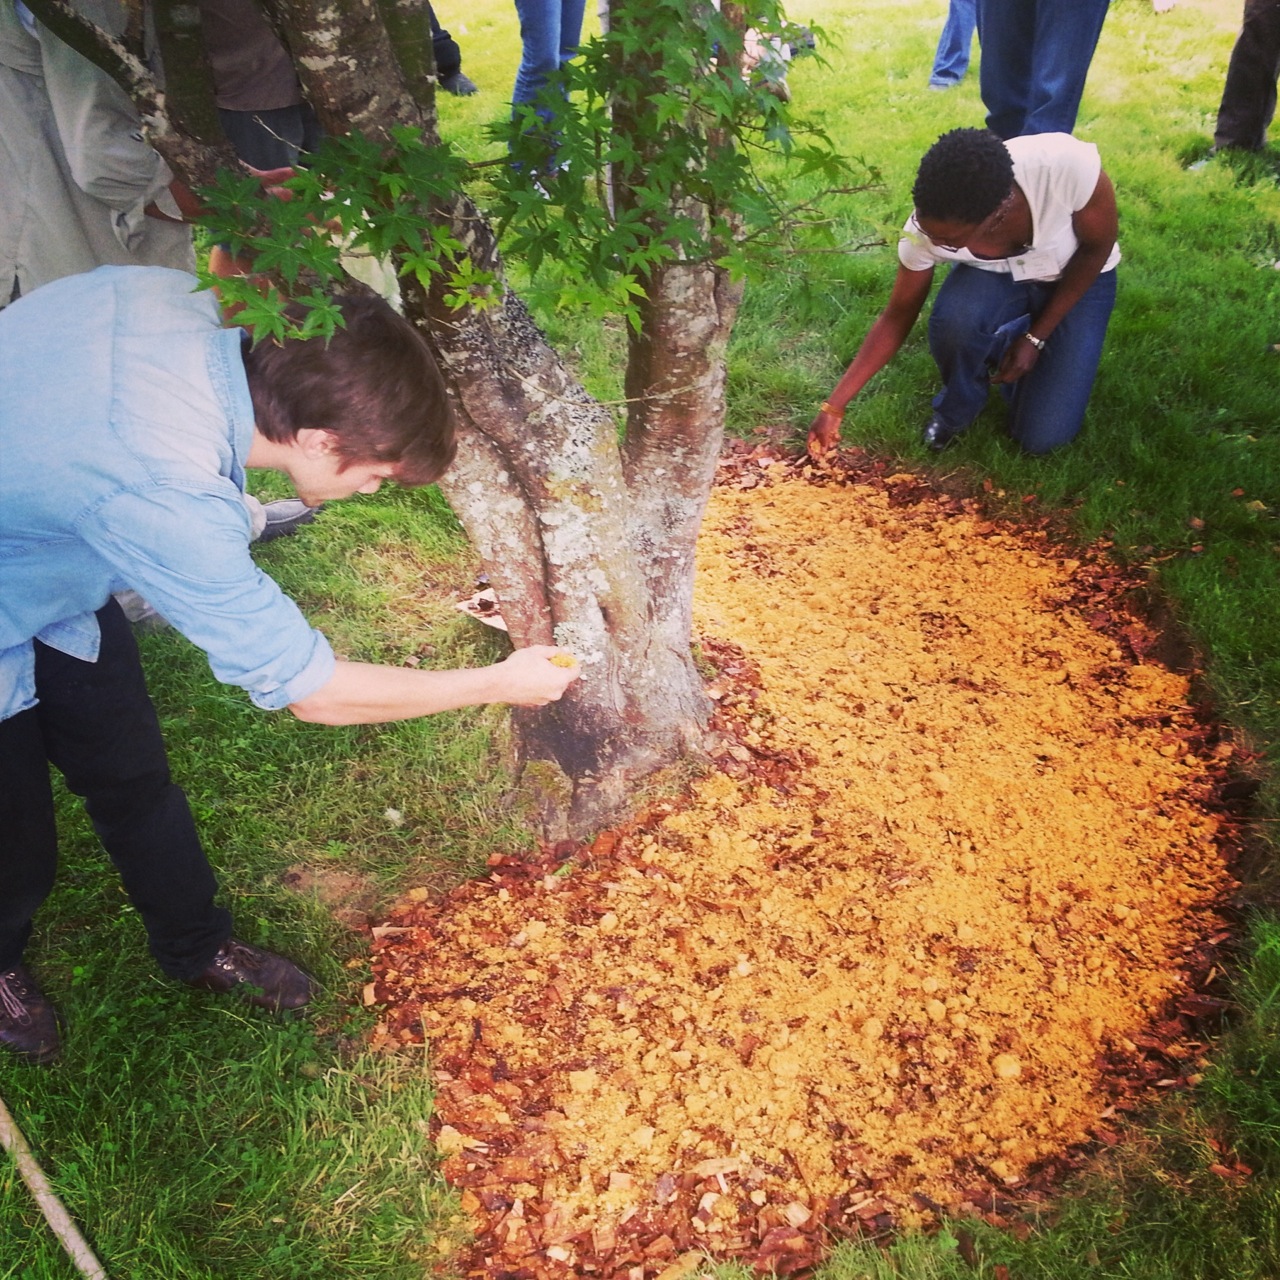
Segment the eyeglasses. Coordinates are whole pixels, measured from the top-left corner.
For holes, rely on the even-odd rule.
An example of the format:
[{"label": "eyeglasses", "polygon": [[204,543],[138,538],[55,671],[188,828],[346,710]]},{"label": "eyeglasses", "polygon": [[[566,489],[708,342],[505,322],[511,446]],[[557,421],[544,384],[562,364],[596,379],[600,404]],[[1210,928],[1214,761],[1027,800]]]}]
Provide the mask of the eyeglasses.
[{"label": "eyeglasses", "polygon": [[[1012,188],[1008,194],[988,217],[975,225],[973,232],[967,239],[971,242],[995,231],[1004,221],[1013,206],[1014,192]],[[930,237],[920,224],[917,215],[913,210],[911,221],[915,228],[938,248],[950,252],[961,252],[968,245],[952,245]]]}]

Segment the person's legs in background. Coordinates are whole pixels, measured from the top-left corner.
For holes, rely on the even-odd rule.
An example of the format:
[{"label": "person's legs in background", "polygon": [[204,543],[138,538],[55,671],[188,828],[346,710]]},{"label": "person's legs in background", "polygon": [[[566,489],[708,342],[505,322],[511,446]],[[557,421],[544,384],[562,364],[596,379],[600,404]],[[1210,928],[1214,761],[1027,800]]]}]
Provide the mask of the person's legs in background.
[{"label": "person's legs in background", "polygon": [[460,47],[448,31],[441,26],[432,6],[428,3],[427,7],[435,65],[439,84],[442,89],[456,96],[469,96],[478,92],[478,87],[461,70],[462,57]]},{"label": "person's legs in background", "polygon": [[[1028,454],[1043,454],[1070,442],[1079,433],[1093,388],[1116,295],[1116,271],[1103,272],[1052,332],[1032,371],[1012,386],[1009,428],[1011,436]],[[1032,309],[1037,313],[1047,300],[1052,287],[1040,283],[1033,286]]]},{"label": "person's legs in background", "polygon": [[1020,131],[1023,135],[1073,131],[1089,69],[1109,6],[1109,0],[1072,0],[1071,4],[1041,0],[1035,5],[1035,34],[1026,112]]},{"label": "person's legs in background", "polygon": [[1265,146],[1268,127],[1274,115],[1277,99],[1276,83],[1280,70],[1280,0],[1246,0],[1241,30],[1231,55],[1216,125],[1213,150],[1231,149],[1258,150]]},{"label": "person's legs in background", "polygon": [[1003,139],[1020,135],[1028,109],[1037,4],[1034,0],[977,0],[977,27],[981,53],[979,72],[980,94],[987,109],[986,126]]},{"label": "person's legs in background", "polygon": [[971,47],[976,21],[976,0],[950,0],[948,15],[938,43],[929,83],[932,88],[944,89],[956,85],[965,77],[970,61]]},{"label": "person's legs in background", "polygon": [[513,107],[534,103],[547,83],[550,76],[573,57],[580,41],[586,0],[514,0],[521,27],[522,55],[513,91]]}]

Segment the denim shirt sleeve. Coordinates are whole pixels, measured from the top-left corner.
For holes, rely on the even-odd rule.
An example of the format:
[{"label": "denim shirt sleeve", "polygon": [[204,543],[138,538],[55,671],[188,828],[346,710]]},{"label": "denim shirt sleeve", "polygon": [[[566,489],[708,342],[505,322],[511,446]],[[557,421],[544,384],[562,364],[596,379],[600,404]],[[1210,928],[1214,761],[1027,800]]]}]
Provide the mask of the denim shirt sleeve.
[{"label": "denim shirt sleeve", "polygon": [[81,531],[133,589],[137,590],[165,619],[205,652],[218,680],[245,688],[256,705],[267,710],[278,710],[315,692],[333,676],[336,661],[327,639],[306,622],[296,604],[255,565],[249,552],[249,521],[239,489],[229,481],[204,487],[168,484],[118,492],[90,515]]}]

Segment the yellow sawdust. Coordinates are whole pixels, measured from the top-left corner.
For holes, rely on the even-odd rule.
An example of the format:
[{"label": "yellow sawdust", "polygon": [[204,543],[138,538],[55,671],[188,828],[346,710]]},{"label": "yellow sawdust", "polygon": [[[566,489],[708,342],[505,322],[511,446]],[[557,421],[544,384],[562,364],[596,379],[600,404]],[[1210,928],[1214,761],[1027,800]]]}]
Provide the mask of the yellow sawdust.
[{"label": "yellow sawdust", "polygon": [[609,867],[543,879],[526,893],[478,892],[443,919],[428,966],[442,984],[423,1004],[423,1025],[441,1059],[481,1039],[512,1081],[535,1071],[548,1091],[537,1124],[495,1095],[446,1078],[440,1101],[457,1166],[501,1131],[521,1129],[524,1155],[505,1169],[517,1193],[548,1206],[543,1243],[554,1248],[587,1225],[605,1233],[664,1199],[671,1175],[719,1176],[725,1196],[703,1196],[693,1230],[708,1243],[729,1232],[745,1198],[798,1226],[809,1207],[859,1188],[910,1220],[916,1191],[953,1206],[976,1181],[1017,1182],[1036,1161],[1086,1137],[1103,1109],[1101,1055],[1132,1052],[1132,1040],[1185,985],[1179,964],[1191,944],[1219,925],[1213,908],[1232,883],[1215,840],[1218,820],[1196,804],[1210,767],[1182,746],[1187,681],[1158,664],[1123,665],[1112,642],[1063,605],[1076,565],[965,515],[895,511],[881,490],[784,482],[760,491],[715,490],[700,545],[696,611],[699,633],[737,645],[761,673],[748,742],[808,762],[784,787],[716,772],[697,785],[692,803],[621,846]]}]

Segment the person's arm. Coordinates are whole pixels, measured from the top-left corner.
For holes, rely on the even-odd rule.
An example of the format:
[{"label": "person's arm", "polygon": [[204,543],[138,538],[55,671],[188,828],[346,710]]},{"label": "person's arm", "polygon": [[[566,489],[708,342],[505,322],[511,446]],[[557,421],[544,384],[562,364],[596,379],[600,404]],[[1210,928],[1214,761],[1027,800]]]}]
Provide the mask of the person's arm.
[{"label": "person's arm", "polygon": [[560,666],[549,659],[567,652],[550,646],[532,646],[514,651],[506,660],[490,666],[439,671],[425,671],[338,660],[331,679],[313,694],[288,705],[294,715],[305,721],[330,725],[377,723],[423,716],[467,706],[499,702],[534,708],[559,699],[568,685],[581,673],[579,665]]},{"label": "person's arm", "polygon": [[850,364],[811,424],[808,435],[808,448],[811,455],[818,458],[836,443],[845,407],[861,390],[869,380],[893,358],[912,329],[928,296],[933,277],[933,268],[913,270],[900,265],[887,304],[871,327]]},{"label": "person's arm", "polygon": [[[1034,319],[1029,331],[1042,342],[1047,342],[1056,327],[1093,284],[1101,272],[1116,242],[1118,231],[1118,215],[1113,185],[1104,170],[1100,175],[1090,200],[1071,218],[1079,245],[1061,275],[1046,306]],[[992,382],[1013,383],[1035,367],[1040,351],[1031,341],[1020,339],[1010,345]]]}]

